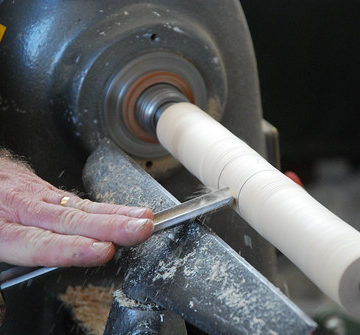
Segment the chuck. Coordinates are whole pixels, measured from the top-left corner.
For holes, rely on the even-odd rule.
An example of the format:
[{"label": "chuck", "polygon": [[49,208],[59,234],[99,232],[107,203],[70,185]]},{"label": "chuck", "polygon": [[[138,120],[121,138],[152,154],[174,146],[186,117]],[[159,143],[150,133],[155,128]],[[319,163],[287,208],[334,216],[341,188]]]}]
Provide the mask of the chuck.
[{"label": "chuck", "polygon": [[138,100],[136,104],[136,114],[137,120],[141,127],[155,138],[156,138],[156,125],[162,113],[166,108],[175,103],[182,102],[190,102],[176,87],[168,84],[158,84],[150,87],[142,93]]}]

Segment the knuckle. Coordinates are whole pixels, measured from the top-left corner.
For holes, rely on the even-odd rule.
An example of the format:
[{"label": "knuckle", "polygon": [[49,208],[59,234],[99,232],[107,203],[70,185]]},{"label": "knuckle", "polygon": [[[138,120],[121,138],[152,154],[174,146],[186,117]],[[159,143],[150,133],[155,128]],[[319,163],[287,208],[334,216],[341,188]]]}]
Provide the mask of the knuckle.
[{"label": "knuckle", "polygon": [[47,188],[43,188],[38,192],[39,196],[39,199],[44,200],[51,198],[54,193],[53,191]]},{"label": "knuckle", "polygon": [[[51,259],[54,257],[50,251],[54,246],[56,242],[56,234],[49,231],[43,230],[37,230],[32,232],[30,236],[27,237],[27,241],[29,245],[29,247],[32,251],[32,263],[38,265],[50,265],[56,261]],[[55,257],[59,257],[57,253]]]},{"label": "knuckle", "polygon": [[25,195],[20,197],[18,202],[17,204],[20,210],[27,209],[33,209],[34,205],[35,205],[31,197]]},{"label": "knuckle", "polygon": [[114,213],[121,214],[128,210],[128,207],[123,205],[118,205],[112,204],[110,205]]},{"label": "knuckle", "polygon": [[98,205],[99,211],[103,211],[105,213],[112,214],[116,214],[121,215],[124,213],[123,206],[116,205],[114,204],[102,203],[98,203]]},{"label": "knuckle", "polygon": [[30,200],[32,199],[27,199],[25,200],[23,205],[25,209],[26,207],[26,212],[32,214],[38,214],[40,213],[42,209],[42,205],[41,202],[35,201]]},{"label": "knuckle", "polygon": [[59,219],[60,224],[63,224],[65,230],[69,230],[66,228],[69,228],[73,230],[84,221],[85,221],[87,217],[86,213],[78,211],[77,209],[72,208],[68,207],[70,208],[65,208],[63,212],[60,214]]},{"label": "knuckle", "polygon": [[41,254],[44,249],[53,243],[55,236],[55,234],[50,231],[38,229],[34,229],[31,233],[27,238],[28,242],[35,250],[39,250],[40,254]]},{"label": "knuckle", "polygon": [[81,236],[74,236],[71,239],[70,243],[69,241],[69,247],[74,248],[74,250],[78,250],[80,248],[84,246],[84,238]]},{"label": "knuckle", "polygon": [[[62,254],[51,252],[49,258],[48,256],[45,263],[51,266],[58,265],[64,266],[83,265],[84,251],[84,242],[83,238],[79,236],[66,237],[53,234],[55,235],[52,240],[52,245],[56,245],[63,250]],[[49,244],[48,248],[53,247]]]},{"label": "knuckle", "polygon": [[108,220],[101,225],[102,240],[106,240],[121,244],[122,239],[123,240],[124,236],[127,236],[126,229],[126,225],[130,218],[122,216],[119,216],[119,217]]},{"label": "knuckle", "polygon": [[6,191],[5,198],[5,202],[7,206],[13,207],[17,207],[21,202],[23,198],[23,194],[22,192],[15,189],[7,192]]},{"label": "knuckle", "polygon": [[90,200],[86,199],[79,199],[77,202],[76,207],[81,210],[85,210],[89,208],[93,204]]},{"label": "knuckle", "polygon": [[[54,233],[50,231],[42,231],[33,233],[30,240],[32,251],[33,249],[32,262],[34,264],[44,266],[68,266],[73,265],[73,258],[76,258],[78,251],[78,243],[74,241],[78,238],[70,238]],[[57,252],[60,248],[63,252]]]},{"label": "knuckle", "polygon": [[107,221],[107,223],[110,229],[114,229],[116,228],[123,227],[131,218],[125,216],[119,215],[118,216],[111,218]]}]

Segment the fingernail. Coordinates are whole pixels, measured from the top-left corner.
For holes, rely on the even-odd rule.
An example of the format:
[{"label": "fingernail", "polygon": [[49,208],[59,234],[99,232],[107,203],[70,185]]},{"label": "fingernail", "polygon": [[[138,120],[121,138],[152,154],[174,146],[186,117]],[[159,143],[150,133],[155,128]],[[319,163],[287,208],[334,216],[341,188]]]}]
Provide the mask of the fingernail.
[{"label": "fingernail", "polygon": [[103,251],[107,249],[111,246],[112,243],[110,242],[94,242],[92,245],[93,248],[97,251],[99,251],[97,252]]},{"label": "fingernail", "polygon": [[129,232],[137,232],[141,230],[144,226],[145,225],[151,222],[151,220],[145,219],[141,219],[137,220],[129,220],[126,225],[126,230]]},{"label": "fingernail", "polygon": [[147,208],[134,208],[130,210],[129,209],[128,215],[130,216],[137,217],[141,217],[147,210]]}]

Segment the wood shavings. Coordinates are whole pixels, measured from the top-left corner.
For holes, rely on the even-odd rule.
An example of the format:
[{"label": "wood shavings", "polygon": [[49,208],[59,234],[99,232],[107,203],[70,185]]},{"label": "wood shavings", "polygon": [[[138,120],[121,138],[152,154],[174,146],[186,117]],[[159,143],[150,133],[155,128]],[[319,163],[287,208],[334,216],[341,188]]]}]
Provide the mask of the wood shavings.
[{"label": "wood shavings", "polygon": [[102,287],[90,285],[86,287],[77,286],[75,287],[69,286],[64,294],[59,295],[60,300],[70,309],[74,319],[82,330],[89,335],[101,335],[103,334],[112,303],[113,295],[113,288]]}]

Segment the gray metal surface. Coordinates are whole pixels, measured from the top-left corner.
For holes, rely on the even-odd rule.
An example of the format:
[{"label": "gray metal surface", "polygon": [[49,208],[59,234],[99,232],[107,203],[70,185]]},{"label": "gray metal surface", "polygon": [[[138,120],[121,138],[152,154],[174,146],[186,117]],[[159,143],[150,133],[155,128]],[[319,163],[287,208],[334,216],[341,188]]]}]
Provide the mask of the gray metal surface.
[{"label": "gray metal surface", "polygon": [[[238,254],[207,228],[196,221],[155,234],[147,241],[136,248],[132,248],[128,259],[129,265],[125,272],[124,289],[129,297],[142,301],[150,300],[162,307],[173,311],[209,334],[265,334],[273,332],[273,334],[308,334],[314,328],[315,324],[277,289]],[[172,207],[179,202],[175,199],[153,179],[132,162],[109,141],[102,144],[89,158],[84,171],[84,181],[87,188],[97,200],[134,205],[148,206],[157,211]]]}]

